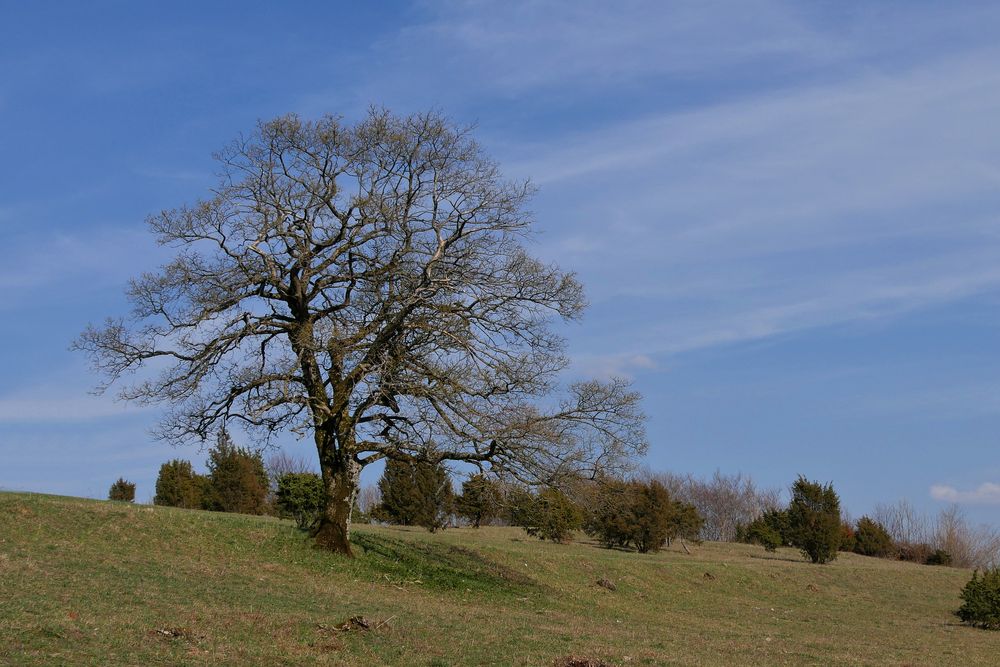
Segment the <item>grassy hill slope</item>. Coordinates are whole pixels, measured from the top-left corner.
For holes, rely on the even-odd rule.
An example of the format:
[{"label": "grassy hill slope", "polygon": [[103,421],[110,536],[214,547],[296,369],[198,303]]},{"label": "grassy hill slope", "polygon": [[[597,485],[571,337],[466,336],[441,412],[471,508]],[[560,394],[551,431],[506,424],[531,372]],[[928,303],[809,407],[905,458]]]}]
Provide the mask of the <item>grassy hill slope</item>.
[{"label": "grassy hill slope", "polygon": [[[673,549],[652,556],[608,550],[586,542],[564,545],[543,543],[508,528],[456,529],[433,535],[417,529],[361,527],[354,532],[359,557],[351,561],[314,550],[289,523],[268,518],[200,512],[28,494],[0,493],[0,665],[248,665],[550,665],[567,655],[625,665],[698,664],[997,664],[1000,659],[1000,633],[965,628],[951,615],[970,572],[844,555],[830,566],[811,566],[790,549],[768,554],[758,547],[715,543],[694,547],[691,556]],[[371,628],[338,629],[353,616],[364,616]],[[614,593],[594,583],[603,576],[618,584]]]}]

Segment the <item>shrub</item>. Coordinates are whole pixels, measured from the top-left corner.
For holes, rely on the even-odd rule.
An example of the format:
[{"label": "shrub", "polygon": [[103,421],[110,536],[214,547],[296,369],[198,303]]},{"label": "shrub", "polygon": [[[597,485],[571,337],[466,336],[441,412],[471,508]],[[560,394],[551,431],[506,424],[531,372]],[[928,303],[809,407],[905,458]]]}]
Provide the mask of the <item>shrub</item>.
[{"label": "shrub", "polygon": [[748,543],[757,544],[764,547],[766,551],[773,552],[779,547],[785,545],[781,534],[770,525],[760,519],[750,524],[745,533],[745,539]]},{"label": "shrub", "polygon": [[570,541],[573,532],[580,529],[583,523],[583,511],[558,489],[546,488],[533,498],[528,507],[520,509],[519,523],[529,535],[559,543]]},{"label": "shrub", "polygon": [[526,488],[518,484],[506,483],[501,486],[503,498],[501,512],[501,517],[508,525],[524,527],[531,523],[531,515],[534,508],[535,496]]},{"label": "shrub", "polygon": [[468,520],[474,528],[479,528],[483,523],[487,523],[496,517],[500,511],[501,498],[499,489],[496,483],[482,474],[477,474],[472,476],[462,484],[462,493],[455,498],[455,510],[458,515]]},{"label": "shrub", "polygon": [[608,548],[629,546],[633,535],[632,516],[634,512],[634,487],[626,481],[615,479],[606,479],[599,482],[596,490],[587,502],[588,508],[584,523],[584,528],[588,534],[596,538]]},{"label": "shrub", "polygon": [[831,484],[823,485],[800,476],[792,488],[792,499],[787,510],[790,542],[814,563],[824,563],[835,560],[841,537],[841,520],[839,498]]},{"label": "shrub", "polygon": [[892,538],[882,524],[866,516],[862,516],[858,521],[855,536],[854,552],[863,555],[883,558],[893,556],[897,550]]},{"label": "shrub", "polygon": [[925,562],[928,565],[948,566],[952,565],[953,558],[950,553],[942,549],[937,549],[931,554],[927,558]]},{"label": "shrub", "polygon": [[218,511],[260,515],[267,511],[268,478],[261,454],[236,446],[225,430],[219,432],[216,444],[210,451],[208,463],[210,487],[210,494],[206,501],[207,508]]},{"label": "shrub", "polygon": [[1000,568],[992,568],[983,572],[981,578],[978,570],[974,572],[972,579],[968,582],[960,594],[963,604],[955,613],[963,622],[971,625],[988,629],[1000,630]]},{"label": "shrub", "polygon": [[700,543],[705,520],[701,515],[696,506],[692,504],[674,500],[671,504],[671,512],[667,527],[667,537],[666,541],[668,545],[675,539],[688,539]]},{"label": "shrub", "polygon": [[382,502],[373,513],[375,518],[400,525],[420,525],[433,532],[447,525],[453,508],[453,491],[448,473],[442,464],[423,461],[409,461],[389,460],[378,484]]},{"label": "shrub", "polygon": [[841,535],[840,542],[838,546],[838,551],[849,552],[854,552],[857,543],[856,534],[854,529],[849,522],[843,521],[841,525]]},{"label": "shrub", "polygon": [[664,543],[675,538],[697,539],[702,526],[703,521],[693,505],[672,500],[669,493],[663,484],[656,480],[645,482],[608,479],[600,482],[596,493],[592,494],[588,503],[590,507],[584,525],[587,533],[599,539],[606,547],[625,547],[632,545],[641,553],[658,551]]},{"label": "shrub", "polygon": [[790,545],[790,532],[788,514],[786,510],[771,509],[766,511],[758,518],[745,527],[737,531],[737,539],[748,543],[761,545],[768,551],[774,552],[778,547]]},{"label": "shrub", "polygon": [[312,527],[318,519],[323,506],[324,496],[324,489],[321,477],[315,473],[305,472],[297,473],[289,472],[279,476],[277,482],[276,500],[278,508],[284,515],[294,519],[299,529],[307,529]]},{"label": "shrub", "polygon": [[985,525],[976,526],[970,523],[961,509],[957,506],[952,506],[940,512],[935,523],[933,537],[931,541],[935,549],[942,549],[951,555],[956,566],[969,568],[990,569],[1000,565],[1000,527]]},{"label": "shrub", "polygon": [[935,550],[930,544],[924,543],[915,543],[911,544],[896,544],[896,556],[899,560],[921,564],[925,564],[931,557]]},{"label": "shrub", "polygon": [[185,460],[176,459],[161,465],[156,483],[155,490],[154,505],[180,507],[190,509],[196,509],[203,508],[205,504],[204,500],[208,489],[208,479],[195,473],[190,462]]},{"label": "shrub", "polygon": [[134,502],[136,485],[120,477],[118,480],[111,485],[108,498],[114,501]]},{"label": "shrub", "polygon": [[737,534],[765,512],[779,506],[780,490],[758,487],[750,477],[742,474],[726,475],[717,470],[710,479],[700,479],[690,475],[683,476],[669,473],[660,473],[655,476],[667,489],[672,499],[693,505],[703,522],[699,537],[707,540],[718,541],[743,541]]},{"label": "shrub", "polygon": [[885,527],[900,549],[900,559],[921,563],[925,562],[938,549],[948,553],[956,567],[984,569],[994,567],[1000,560],[1000,528],[987,525],[975,526],[968,521],[961,509],[955,506],[944,509],[934,518],[918,513],[912,505],[904,500],[892,506],[877,505],[873,516]]},{"label": "shrub", "polygon": [[679,529],[675,521],[675,512],[680,506],[673,503],[665,487],[656,480],[648,483],[633,482],[633,496],[630,517],[630,536],[632,542],[640,553],[657,552],[673,532]]}]

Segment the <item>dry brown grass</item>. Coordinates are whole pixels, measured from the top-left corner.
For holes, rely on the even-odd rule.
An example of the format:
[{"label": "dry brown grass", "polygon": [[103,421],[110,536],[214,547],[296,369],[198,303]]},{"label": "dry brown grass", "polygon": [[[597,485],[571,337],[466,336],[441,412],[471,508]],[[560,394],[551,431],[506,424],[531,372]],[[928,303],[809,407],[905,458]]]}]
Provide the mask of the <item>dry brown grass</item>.
[{"label": "dry brown grass", "polygon": [[[359,557],[351,562],[313,549],[289,523],[268,519],[24,494],[0,494],[0,665],[552,665],[570,659],[617,665],[750,664],[995,665],[1000,655],[1000,634],[963,627],[952,614],[970,572],[844,555],[826,567],[805,563],[791,550],[771,554],[747,545],[705,543],[689,555],[673,550],[651,555],[606,550],[588,542],[560,545],[540,542],[510,528],[455,529],[432,535],[418,529],[362,527],[356,533]],[[338,629],[352,616],[367,619],[370,628]],[[615,592],[596,584],[602,577],[614,582]]]}]

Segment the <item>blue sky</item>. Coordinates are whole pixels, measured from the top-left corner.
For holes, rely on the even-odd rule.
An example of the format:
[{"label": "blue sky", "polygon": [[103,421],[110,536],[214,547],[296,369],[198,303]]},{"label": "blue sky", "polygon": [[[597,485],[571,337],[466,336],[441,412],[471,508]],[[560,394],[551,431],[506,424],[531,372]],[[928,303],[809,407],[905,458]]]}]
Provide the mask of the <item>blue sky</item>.
[{"label": "blue sky", "polygon": [[[582,323],[569,326],[574,375],[630,375],[644,395],[651,439],[649,467],[699,475],[744,471],[765,485],[786,486],[799,474],[833,482],[854,515],[905,497],[928,512],[958,500],[974,520],[1000,524],[1000,51],[1000,5],[993,3],[739,1],[735,2],[573,2],[265,3],[41,2],[0,4],[0,202],[0,364],[0,487],[100,497],[120,474],[139,482],[138,498],[149,499],[159,463],[176,455],[201,461],[198,450],[173,451],[148,437],[157,413],[87,394],[96,379],[68,345],[88,322],[127,311],[122,292],[126,279],[165,260],[142,222],[147,214],[195,200],[214,183],[211,153],[260,119],[288,112],[356,118],[373,102],[403,113],[436,107],[461,123],[477,123],[477,137],[511,177],[530,177],[537,184],[535,253],[580,273],[592,305]],[[309,446],[288,438],[289,451],[310,457]]]}]

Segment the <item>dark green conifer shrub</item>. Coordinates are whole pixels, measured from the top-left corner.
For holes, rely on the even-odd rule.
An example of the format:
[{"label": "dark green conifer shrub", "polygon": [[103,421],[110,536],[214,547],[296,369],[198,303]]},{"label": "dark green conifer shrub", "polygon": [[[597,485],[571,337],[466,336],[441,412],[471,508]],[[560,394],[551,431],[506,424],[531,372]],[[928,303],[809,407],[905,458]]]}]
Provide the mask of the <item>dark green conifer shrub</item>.
[{"label": "dark green conifer shrub", "polygon": [[981,577],[979,571],[975,571],[972,578],[966,585],[960,594],[963,604],[955,613],[964,623],[987,629],[1000,630],[1000,568],[993,568],[983,572]]},{"label": "dark green conifer shrub", "polygon": [[156,483],[155,490],[154,504],[158,505],[197,509],[204,508],[204,501],[208,488],[208,479],[194,472],[192,464],[185,460],[176,459],[161,465]]},{"label": "dark green conifer shrub", "polygon": [[823,485],[800,476],[792,488],[792,499],[787,510],[790,542],[814,563],[822,564],[836,559],[841,536],[841,521],[839,498],[831,484]]},{"label": "dark green conifer shrub", "polygon": [[841,525],[841,538],[838,547],[838,551],[849,552],[853,552],[856,547],[856,534],[854,528],[845,520]]},{"label": "dark green conifer shrub", "polygon": [[323,507],[325,493],[321,477],[314,473],[306,472],[302,473],[286,473],[280,476],[277,481],[276,499],[278,507],[283,515],[294,519],[298,527],[303,530],[311,528],[316,522]]},{"label": "dark green conifer shrub", "polygon": [[112,484],[109,491],[109,500],[129,502],[134,502],[136,485],[120,477],[117,481]]},{"label": "dark green conifer shrub", "polygon": [[764,547],[766,551],[773,552],[779,547],[785,544],[780,534],[770,525],[757,519],[749,525],[746,532],[746,542],[753,544],[757,544]]},{"label": "dark green conifer shrub", "polygon": [[261,454],[235,445],[226,431],[222,429],[219,433],[215,446],[210,450],[207,466],[209,470],[210,494],[205,503],[208,509],[218,511],[260,515],[266,513],[269,481]]},{"label": "dark green conifer shrub", "polygon": [[381,496],[381,503],[374,514],[376,519],[400,525],[420,525],[433,532],[448,525],[452,513],[454,496],[448,471],[442,464],[423,461],[409,461],[388,460],[378,486]]},{"label": "dark green conifer shrub", "polygon": [[500,489],[497,483],[482,474],[477,474],[472,476],[462,484],[462,493],[455,498],[455,510],[458,515],[468,520],[473,527],[477,528],[497,517],[500,512],[502,499]]},{"label": "dark green conifer shrub", "polygon": [[570,541],[574,532],[583,526],[583,511],[563,493],[556,488],[546,488],[534,497],[527,508],[522,509],[519,518],[519,523],[529,535],[559,543]]},{"label": "dark green conifer shrub", "polygon": [[779,547],[791,545],[790,530],[787,510],[770,509],[766,511],[758,518],[745,527],[737,530],[737,540],[752,544],[757,544],[764,547],[766,551],[774,552]]},{"label": "dark green conifer shrub", "polygon": [[672,511],[668,525],[666,541],[668,545],[675,539],[686,539],[697,543],[701,542],[700,537],[705,521],[695,505],[678,501],[672,501]]},{"label": "dark green conifer shrub", "polygon": [[606,479],[599,482],[596,492],[589,495],[588,508],[584,525],[585,530],[609,548],[634,546],[641,553],[658,551],[664,544],[675,538],[697,539],[704,521],[693,505],[672,500],[664,484],[655,480],[650,481]]},{"label": "dark green conifer shrub", "polygon": [[863,555],[883,558],[895,556],[897,552],[896,545],[886,529],[878,522],[866,516],[862,516],[858,521],[855,533],[855,543],[854,552]]},{"label": "dark green conifer shrub", "polygon": [[952,556],[948,551],[941,549],[936,549],[925,559],[925,564],[929,565],[950,566],[953,560]]},{"label": "dark green conifer shrub", "polygon": [[588,534],[597,539],[607,548],[628,547],[633,535],[632,525],[634,498],[634,488],[630,483],[620,479],[609,478],[598,481],[596,490],[590,495],[583,527]]},{"label": "dark green conifer shrub", "polygon": [[501,486],[502,496],[501,518],[509,525],[523,527],[530,524],[530,519],[534,506],[535,497],[530,490],[521,485],[507,482]]}]

